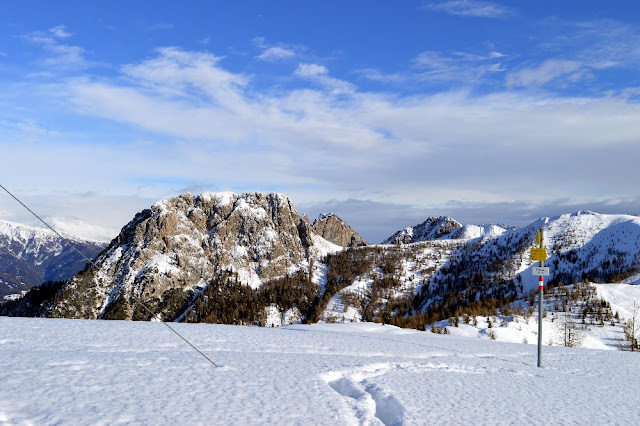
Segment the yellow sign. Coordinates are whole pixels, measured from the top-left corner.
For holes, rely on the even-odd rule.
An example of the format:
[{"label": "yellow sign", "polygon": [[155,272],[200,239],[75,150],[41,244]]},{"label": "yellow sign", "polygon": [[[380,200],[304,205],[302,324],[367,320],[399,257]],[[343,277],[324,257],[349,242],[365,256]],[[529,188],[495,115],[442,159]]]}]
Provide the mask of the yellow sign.
[{"label": "yellow sign", "polygon": [[536,261],[545,261],[547,258],[547,253],[545,248],[532,248],[531,251],[531,260]]},{"label": "yellow sign", "polygon": [[536,246],[541,247],[542,245],[542,236],[541,232],[538,231],[536,234]]}]

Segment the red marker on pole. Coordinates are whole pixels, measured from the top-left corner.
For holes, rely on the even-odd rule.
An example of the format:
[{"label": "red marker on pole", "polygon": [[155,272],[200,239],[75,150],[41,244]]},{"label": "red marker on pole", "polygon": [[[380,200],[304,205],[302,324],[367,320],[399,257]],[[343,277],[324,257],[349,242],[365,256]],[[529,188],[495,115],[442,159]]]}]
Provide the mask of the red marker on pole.
[{"label": "red marker on pole", "polygon": [[539,279],[539,290],[543,290],[544,286],[544,281],[542,276],[540,276]]}]

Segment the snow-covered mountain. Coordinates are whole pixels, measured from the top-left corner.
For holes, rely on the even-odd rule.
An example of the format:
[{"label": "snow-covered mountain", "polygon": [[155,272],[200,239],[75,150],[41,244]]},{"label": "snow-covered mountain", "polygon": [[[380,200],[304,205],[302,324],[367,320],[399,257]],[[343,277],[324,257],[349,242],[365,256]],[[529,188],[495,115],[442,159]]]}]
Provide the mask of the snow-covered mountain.
[{"label": "snow-covered mountain", "polygon": [[240,195],[232,193],[206,193],[198,196],[184,194],[170,200],[161,201],[139,214],[123,228],[120,234],[96,260],[99,269],[90,269],[74,278],[62,291],[54,304],[51,315],[62,317],[97,318],[150,319],[148,310],[135,302],[142,299],[154,313],[170,318],[190,307],[214,280],[224,277],[256,289],[267,282],[303,271],[307,274],[312,268],[312,263],[328,253],[343,249],[314,234],[307,220],[302,219],[289,199],[282,194],[253,192]]},{"label": "snow-covered mountain", "polygon": [[[7,295],[20,293],[46,281],[66,280],[72,277],[85,267],[86,260],[81,256],[65,241],[51,231],[46,229],[28,226],[6,221],[0,221],[0,298]],[[103,242],[91,241],[67,234],[63,235],[69,239],[76,248],[91,258],[98,254],[107,244]]]},{"label": "snow-covered mountain", "polygon": [[417,225],[405,228],[395,233],[381,244],[408,244],[416,242],[441,239],[451,238],[456,230],[462,228],[462,224],[449,217],[442,216],[438,217],[431,217]]},{"label": "snow-covered mountain", "polygon": [[398,231],[381,243],[384,244],[408,244],[425,241],[452,239],[470,239],[499,236],[508,230],[512,230],[517,228],[494,224],[484,225],[464,225],[449,217],[441,216],[439,217],[431,217],[417,225],[404,228]]}]

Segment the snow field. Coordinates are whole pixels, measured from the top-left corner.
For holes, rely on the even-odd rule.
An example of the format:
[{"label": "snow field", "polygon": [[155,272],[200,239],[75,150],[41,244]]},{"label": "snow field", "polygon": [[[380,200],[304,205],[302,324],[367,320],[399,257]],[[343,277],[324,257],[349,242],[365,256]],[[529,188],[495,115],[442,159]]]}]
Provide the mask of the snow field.
[{"label": "snow field", "polygon": [[368,323],[297,326],[270,328],[193,324],[172,324],[175,328],[222,367],[216,369],[159,323],[10,318],[0,317],[0,424],[328,424],[365,425],[462,424],[629,424],[640,418],[640,382],[632,379],[640,366],[640,356],[631,353],[545,346],[542,369],[536,368],[536,346],[439,335]]}]

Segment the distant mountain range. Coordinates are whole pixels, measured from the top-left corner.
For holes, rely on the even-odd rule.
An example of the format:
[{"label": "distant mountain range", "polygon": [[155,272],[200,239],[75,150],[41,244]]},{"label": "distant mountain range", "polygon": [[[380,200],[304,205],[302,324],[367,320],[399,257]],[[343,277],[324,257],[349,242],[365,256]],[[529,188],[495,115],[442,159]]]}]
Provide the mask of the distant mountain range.
[{"label": "distant mountain range", "polygon": [[432,321],[479,304],[495,307],[526,296],[538,286],[529,252],[534,245],[535,233],[542,228],[551,273],[546,282],[554,286],[587,280],[601,282],[635,282],[640,272],[640,217],[579,212],[551,218],[542,218],[522,228],[493,225],[463,225],[448,217],[433,217],[418,225],[400,230],[380,245],[370,246],[347,224],[334,214],[322,215],[312,223],[297,212],[291,200],[282,194],[253,192],[243,194],[225,193],[185,194],[158,203],[136,215],[95,259],[97,267],[84,270],[65,285],[39,293],[36,312],[25,308],[28,298],[5,307],[5,314],[18,312],[69,318],[153,319],[275,325],[304,321],[392,320],[420,315],[420,321]]},{"label": "distant mountain range", "polygon": [[[75,251],[69,243],[48,229],[33,227],[5,221],[0,221],[0,300],[5,296],[22,292],[27,290],[46,281],[68,280],[85,267],[86,260]],[[106,242],[89,240],[65,233],[62,235],[69,239],[74,246],[91,259],[106,247]],[[58,224],[68,223],[57,220]],[[71,230],[67,225],[66,230]]]},{"label": "distant mountain range", "polygon": [[517,229],[514,227],[508,227],[504,225],[463,225],[449,217],[442,216],[438,217],[431,217],[420,224],[400,230],[395,233],[390,237],[384,240],[382,244],[407,244],[424,241],[450,239],[468,239],[479,238],[487,236],[498,236],[509,230]]}]

